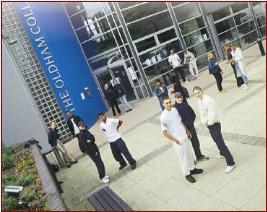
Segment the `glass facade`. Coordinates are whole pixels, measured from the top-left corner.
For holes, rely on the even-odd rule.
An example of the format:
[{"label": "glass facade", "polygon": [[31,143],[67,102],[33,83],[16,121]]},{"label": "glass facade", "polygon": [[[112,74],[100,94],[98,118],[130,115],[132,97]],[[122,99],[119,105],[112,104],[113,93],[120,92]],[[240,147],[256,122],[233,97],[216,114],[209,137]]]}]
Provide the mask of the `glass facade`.
[{"label": "glass facade", "polygon": [[[172,67],[168,63],[169,50],[174,49],[181,57],[183,48],[188,48],[197,58],[197,64],[200,69],[207,67],[207,52],[216,52],[212,41],[212,37],[217,36],[220,42],[221,49],[227,43],[232,42],[243,48],[245,48],[255,42],[257,37],[257,26],[264,37],[265,35],[265,3],[255,2],[251,4],[247,2],[233,3],[219,9],[214,8],[212,12],[205,13],[201,8],[201,4],[204,5],[210,3],[184,2],[108,2],[88,2],[84,3],[65,3],[65,7],[71,22],[83,49],[89,64],[94,71],[97,78],[101,86],[112,79],[118,77],[123,78],[119,72],[123,73],[131,99],[142,98],[148,95],[148,89],[153,90],[155,78],[160,78],[168,85],[172,76],[174,75]],[[211,16],[213,21],[212,26],[206,22],[204,16]],[[210,30],[213,26],[216,31],[214,35]],[[257,20],[253,19],[252,7]],[[149,88],[145,87],[145,82],[149,82]],[[118,13],[122,14],[120,19]],[[126,27],[121,26],[123,22]],[[140,62],[141,67],[136,64]],[[130,33],[127,40],[127,33]],[[185,73],[189,74],[188,69]]]}]

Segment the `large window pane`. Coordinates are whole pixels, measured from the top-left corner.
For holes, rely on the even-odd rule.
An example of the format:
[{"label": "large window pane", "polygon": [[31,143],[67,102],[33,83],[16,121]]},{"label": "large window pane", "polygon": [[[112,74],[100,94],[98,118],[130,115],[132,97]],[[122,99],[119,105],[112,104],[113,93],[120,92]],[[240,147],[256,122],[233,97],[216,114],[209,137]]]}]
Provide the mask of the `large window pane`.
[{"label": "large window pane", "polygon": [[178,5],[186,3],[187,2],[171,2],[171,5],[174,6],[178,6]]},{"label": "large window pane", "polygon": [[266,22],[266,18],[263,16],[259,16],[261,17],[257,17],[257,23],[259,27],[265,26],[266,24],[265,20]]},{"label": "large window pane", "polygon": [[81,2],[74,2],[76,3],[72,2],[73,3],[67,2],[69,3],[65,3],[65,7],[69,16],[70,16],[82,10],[83,8],[84,10],[84,8]]},{"label": "large window pane", "polygon": [[136,42],[136,47],[139,53],[140,52],[141,52],[150,48],[151,48],[156,45],[156,41],[155,41],[154,37],[150,37],[150,38],[144,40],[137,43]]},{"label": "large window pane", "polygon": [[227,7],[219,10],[218,10],[213,13],[212,14],[214,21],[216,21],[230,15],[231,14],[229,8]]},{"label": "large window pane", "polygon": [[139,6],[137,6],[133,8],[128,9],[124,11],[122,11],[122,13],[124,17],[126,23],[131,22],[136,20],[156,13],[167,9],[167,7],[166,3],[163,3],[155,2],[153,3],[149,3],[143,4]]},{"label": "large window pane", "polygon": [[194,46],[190,48],[189,49],[190,53],[191,52],[197,57],[206,53],[207,53],[207,52],[212,50],[212,45],[210,40],[206,41],[205,42]]},{"label": "large window pane", "polygon": [[238,27],[238,31],[240,35],[241,38],[243,35],[255,30],[255,26],[254,21],[249,21],[251,22],[248,22],[239,26]]},{"label": "large window pane", "polygon": [[231,6],[234,13],[238,12],[247,8],[248,8],[248,3],[246,2],[242,2],[244,3],[236,3],[232,5]]},{"label": "large window pane", "polygon": [[87,18],[90,19],[94,20],[96,17],[97,19],[104,16],[105,14],[103,9],[101,5],[101,3],[95,2],[83,2],[83,4],[87,14]]},{"label": "large window pane", "polygon": [[244,48],[244,47],[248,46],[252,43],[256,41],[258,36],[256,31],[253,32],[241,38],[242,47]]},{"label": "large window pane", "polygon": [[250,10],[246,10],[243,12],[239,13],[239,14],[234,16],[235,21],[237,25],[239,25],[252,19],[253,17]]},{"label": "large window pane", "polygon": [[127,43],[127,41],[122,29],[123,28],[119,28],[119,30],[115,29],[116,30],[113,30],[114,35],[119,45],[124,45],[122,44]]},{"label": "large window pane", "polygon": [[174,9],[175,14],[178,21],[178,22],[182,22],[187,20],[188,19],[201,15],[199,11],[198,7],[196,3],[189,3],[184,5],[183,5],[179,7],[175,8]]},{"label": "large window pane", "polygon": [[236,29],[232,29],[232,30],[226,32],[220,35],[219,34],[219,38],[221,42],[221,46],[223,46],[227,43],[231,42],[231,41],[236,39],[240,36],[238,36],[238,31],[237,33]]},{"label": "large window pane", "polygon": [[156,15],[152,17],[128,25],[128,28],[133,40],[140,38],[147,35],[158,31],[168,27],[172,25],[172,21],[170,17],[169,13],[165,12],[164,13]]},{"label": "large window pane", "polygon": [[266,8],[265,5],[266,7],[265,3],[260,3],[262,4],[257,4],[257,5],[253,7],[254,12],[256,16],[265,16],[265,12]]},{"label": "large window pane", "polygon": [[107,18],[108,19],[111,26],[113,28],[117,26],[120,26],[120,23],[118,19],[117,14],[113,14],[115,13],[108,15]]},{"label": "large window pane", "polygon": [[117,2],[119,3],[119,7],[122,9],[136,5],[141,3],[143,2]]},{"label": "large window pane", "polygon": [[202,17],[198,17],[198,18],[188,21],[179,25],[182,33],[184,35],[196,30],[200,28],[203,28],[205,25],[203,20]]},{"label": "large window pane", "polygon": [[207,40],[208,40],[208,33],[206,29],[205,28],[201,30],[188,35],[184,37],[185,42],[187,47],[201,43],[202,43]]},{"label": "large window pane", "polygon": [[264,26],[265,27],[261,27],[260,30],[262,37],[265,37],[266,35],[266,27]]},{"label": "large window pane", "polygon": [[91,57],[104,52],[108,50],[112,49],[116,47],[116,44],[113,36],[111,32],[107,33],[102,36],[98,37],[93,40],[90,41],[83,44],[82,45],[83,48],[87,58]]},{"label": "large window pane", "polygon": [[230,18],[225,20],[217,23],[215,25],[218,35],[219,34],[232,28],[236,26],[235,25],[233,18],[232,17]]},{"label": "large window pane", "polygon": [[169,29],[171,30],[168,30],[164,32],[157,35],[158,39],[160,43],[163,43],[167,41],[177,37],[176,33],[174,29]]}]

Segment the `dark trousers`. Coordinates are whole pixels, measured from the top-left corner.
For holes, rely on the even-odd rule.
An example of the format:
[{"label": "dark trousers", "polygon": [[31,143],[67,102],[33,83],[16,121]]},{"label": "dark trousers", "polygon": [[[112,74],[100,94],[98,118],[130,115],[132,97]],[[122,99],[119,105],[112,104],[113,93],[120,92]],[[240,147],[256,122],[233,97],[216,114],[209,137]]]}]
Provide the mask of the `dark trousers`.
[{"label": "dark trousers", "polygon": [[226,160],[227,165],[230,166],[234,165],[235,163],[231,154],[229,150],[225,144],[224,140],[222,136],[221,130],[221,126],[220,123],[215,123],[214,125],[208,126],[209,131],[220,152],[220,155],[224,156]]},{"label": "dark trousers", "polygon": [[243,84],[244,84],[244,82],[242,78],[243,77],[237,77],[236,69],[234,64],[231,64],[232,68],[234,72],[237,84],[238,88],[239,87]]},{"label": "dark trousers", "polygon": [[91,159],[92,159],[96,166],[98,171],[99,177],[101,180],[105,175],[105,169],[104,164],[101,158],[99,150],[97,150],[96,153],[92,154],[93,153],[88,154]]},{"label": "dark trousers", "polygon": [[222,76],[220,72],[216,72],[218,73],[213,73],[214,78],[215,77],[217,85],[219,91],[222,91],[223,90],[222,85]]},{"label": "dark trousers", "polygon": [[114,142],[111,142],[110,144],[113,156],[114,156],[115,160],[119,162],[121,166],[122,165],[125,165],[126,163],[122,155],[123,154],[130,164],[135,164],[136,162],[131,155],[125,143],[122,138],[120,138]]},{"label": "dark trousers", "polygon": [[182,66],[175,68],[174,71],[176,79],[176,81],[179,81],[180,79],[179,74],[180,74],[183,81],[184,83],[186,81],[185,77],[185,73],[183,67],[184,66]]},{"label": "dark trousers", "polygon": [[192,136],[191,141],[195,154],[195,155],[197,159],[200,158],[201,158],[202,154],[200,149],[200,145],[199,140],[197,136],[197,133],[195,128],[194,125],[190,125],[192,126],[186,126],[190,132]]},{"label": "dark trousers", "polygon": [[117,99],[115,100],[113,100],[110,102],[113,114],[113,116],[116,116],[115,107],[117,111],[120,115],[121,113],[121,111],[118,105]]}]

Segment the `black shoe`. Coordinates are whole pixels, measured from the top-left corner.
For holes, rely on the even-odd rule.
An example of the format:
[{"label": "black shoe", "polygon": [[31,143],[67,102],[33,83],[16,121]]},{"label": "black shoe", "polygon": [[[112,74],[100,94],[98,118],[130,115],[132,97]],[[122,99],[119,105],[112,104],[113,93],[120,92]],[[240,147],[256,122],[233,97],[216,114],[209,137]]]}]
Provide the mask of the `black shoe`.
[{"label": "black shoe", "polygon": [[79,163],[78,162],[76,159],[75,161],[71,161],[71,164]]},{"label": "black shoe", "polygon": [[63,184],[65,182],[61,181],[58,181],[59,184]]},{"label": "black shoe", "polygon": [[133,171],[136,167],[136,163],[132,164],[130,166]]},{"label": "black shoe", "polygon": [[198,169],[196,168],[190,171],[190,175],[196,174],[200,174],[203,173],[203,169]]},{"label": "black shoe", "polygon": [[127,164],[122,164],[124,165],[120,165],[119,170],[121,170],[125,167],[126,167]]},{"label": "black shoe", "polygon": [[196,181],[194,177],[190,175],[188,175],[185,177],[187,178],[185,179],[191,183],[195,183]]},{"label": "black shoe", "polygon": [[209,160],[209,157],[202,155],[199,157],[197,157],[197,161],[202,161]]},{"label": "black shoe", "polygon": [[66,167],[69,168],[71,167],[71,164],[67,164]]}]

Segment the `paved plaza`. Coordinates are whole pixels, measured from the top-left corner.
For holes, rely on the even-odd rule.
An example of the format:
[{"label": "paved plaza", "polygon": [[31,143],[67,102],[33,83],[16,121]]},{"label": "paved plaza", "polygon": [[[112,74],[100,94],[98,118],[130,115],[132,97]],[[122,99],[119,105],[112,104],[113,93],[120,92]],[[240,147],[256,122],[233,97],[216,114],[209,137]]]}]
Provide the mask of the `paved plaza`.
[{"label": "paved plaza", "polygon": [[[118,170],[119,164],[114,160],[109,145],[107,145],[104,133],[100,131],[98,123],[89,130],[95,135],[97,145],[100,146],[100,152],[106,168],[106,174],[111,177],[110,188],[116,193],[134,210],[266,210],[266,98],[266,58],[261,56],[257,44],[244,51],[245,61],[250,82],[248,91],[237,87],[231,66],[222,62],[220,65],[224,73],[223,87],[229,91],[221,95],[217,89],[214,77],[206,71],[202,72],[197,80],[184,85],[190,93],[189,103],[198,115],[195,124],[203,153],[211,158],[207,161],[200,162],[196,165],[205,171],[200,175],[195,175],[197,182],[193,184],[187,182],[181,172],[177,156],[170,142],[162,136],[160,125],[160,107],[156,97],[146,99],[135,103],[133,112],[122,114],[119,118],[124,121],[121,131],[129,150],[137,161],[137,168],[133,171],[129,166],[121,171]],[[81,156],[76,139],[66,144],[67,148],[75,157],[79,158],[79,162],[70,168],[65,168],[56,173],[59,180],[65,181],[62,185],[64,192],[63,197],[69,210],[94,210],[86,198],[89,193],[101,185],[95,165],[88,156]],[[228,175],[224,173],[226,165],[225,160],[217,158],[218,150],[209,133],[200,123],[196,99],[192,94],[192,89],[196,84],[204,88],[204,92],[215,99],[221,112],[222,131],[226,143],[232,153],[236,163],[236,169]],[[54,161],[54,157],[50,154],[50,160]]]}]

